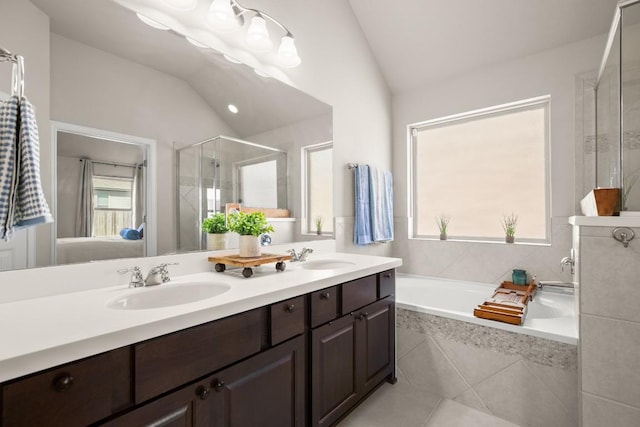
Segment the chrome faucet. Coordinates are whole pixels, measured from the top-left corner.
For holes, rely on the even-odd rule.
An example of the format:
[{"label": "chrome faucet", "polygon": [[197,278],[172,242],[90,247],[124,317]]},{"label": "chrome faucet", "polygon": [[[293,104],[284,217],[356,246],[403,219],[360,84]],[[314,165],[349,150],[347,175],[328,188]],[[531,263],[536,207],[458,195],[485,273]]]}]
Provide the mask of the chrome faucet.
[{"label": "chrome faucet", "polygon": [[130,272],[132,273],[130,280],[129,287],[134,288],[145,286],[145,281],[143,280],[141,268],[137,266],[131,268],[121,269],[116,272],[123,274]]},{"label": "chrome faucet", "polygon": [[562,258],[560,263],[561,267],[561,271],[563,271],[563,273],[566,266],[570,266],[570,271],[573,276],[575,272],[575,263],[574,250],[572,247],[570,254],[570,256]]},{"label": "chrome faucet", "polygon": [[149,271],[145,280],[144,281],[144,286],[153,286],[168,282],[170,279],[168,268],[167,269],[168,265],[176,265],[179,263],[163,263],[158,266],[154,267]]},{"label": "chrome faucet", "polygon": [[176,265],[179,263],[164,263],[154,267],[148,272],[147,277],[143,279],[142,271],[140,267],[136,266],[129,268],[118,270],[118,273],[123,274],[130,272],[132,273],[129,285],[130,288],[134,288],[141,287],[158,285],[170,281],[168,269],[168,265]]},{"label": "chrome faucet", "polygon": [[302,262],[306,261],[307,257],[310,253],[313,253],[313,249],[307,248],[303,248],[300,253],[296,253],[295,249],[291,249],[287,251],[292,257],[291,262]]}]

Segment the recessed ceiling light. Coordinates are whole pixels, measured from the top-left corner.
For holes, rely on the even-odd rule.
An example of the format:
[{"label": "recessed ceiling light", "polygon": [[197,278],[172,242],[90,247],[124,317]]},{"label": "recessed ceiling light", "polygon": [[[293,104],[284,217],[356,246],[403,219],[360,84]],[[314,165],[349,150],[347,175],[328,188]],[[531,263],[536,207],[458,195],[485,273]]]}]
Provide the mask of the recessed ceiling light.
[{"label": "recessed ceiling light", "polygon": [[169,27],[166,26],[158,22],[139,13],[136,13],[137,17],[143,22],[148,25],[154,28],[161,30],[169,30]]},{"label": "recessed ceiling light", "polygon": [[238,109],[234,104],[229,104],[228,107],[227,107],[230,112],[234,114],[237,114],[239,110]]}]

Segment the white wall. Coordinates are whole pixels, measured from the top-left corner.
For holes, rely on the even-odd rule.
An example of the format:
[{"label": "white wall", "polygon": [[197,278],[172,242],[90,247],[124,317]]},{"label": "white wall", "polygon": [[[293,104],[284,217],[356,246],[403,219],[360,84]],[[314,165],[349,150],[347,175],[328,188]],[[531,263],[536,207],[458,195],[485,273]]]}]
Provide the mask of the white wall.
[{"label": "white wall", "polygon": [[[541,279],[570,278],[560,274],[559,262],[562,257],[568,255],[571,244],[571,231],[566,218],[574,213],[574,93],[575,75],[598,67],[605,44],[604,35],[509,62],[478,70],[419,90],[397,95],[393,98],[395,196],[396,236],[393,255],[405,258],[403,270],[412,273],[496,283],[509,277],[513,268],[524,268]],[[407,124],[548,94],[551,95],[550,119],[551,137],[551,180],[552,246],[541,246],[408,240],[407,171]],[[526,158],[522,162],[526,169]]]},{"label": "white wall", "polygon": [[[35,108],[37,123],[39,129],[42,185],[45,196],[51,206],[53,186],[50,179],[51,169],[48,160],[51,154],[49,117],[50,91],[49,72],[50,68],[49,59],[49,18],[29,2],[22,0],[0,0],[0,46],[15,54],[22,55],[25,59],[25,94]],[[0,91],[10,94],[11,80],[11,65],[7,63],[0,63]],[[37,246],[36,257],[36,265],[48,265],[50,258],[50,246],[46,244]],[[52,225],[48,224],[36,227],[36,239],[48,242]]]},{"label": "white wall", "polygon": [[158,255],[175,250],[175,171],[173,144],[185,146],[219,134],[236,135],[188,84],[181,80],[163,73],[55,34],[51,34],[51,116],[53,120],[157,140],[157,181]]},{"label": "white wall", "polygon": [[337,225],[335,229],[337,249],[343,251],[390,256],[391,246],[386,244],[358,248],[352,244],[354,205],[353,172],[346,169],[347,162],[367,163],[391,170],[391,94],[347,1],[325,1],[303,0],[292,1],[264,0],[256,2],[255,6],[266,11],[285,23],[296,37],[296,42],[302,61],[300,67],[286,72],[296,87],[332,106],[333,112],[334,169],[333,173],[334,209]]}]

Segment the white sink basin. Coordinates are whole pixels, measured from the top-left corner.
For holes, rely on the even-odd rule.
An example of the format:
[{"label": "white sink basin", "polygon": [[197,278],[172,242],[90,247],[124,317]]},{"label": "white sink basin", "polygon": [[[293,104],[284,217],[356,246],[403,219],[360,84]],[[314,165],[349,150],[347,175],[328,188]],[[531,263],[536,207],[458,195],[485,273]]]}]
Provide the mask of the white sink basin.
[{"label": "white sink basin", "polygon": [[319,260],[315,260],[307,261],[302,263],[302,268],[312,270],[333,270],[347,268],[351,267],[355,265],[355,263],[347,261],[330,259],[321,259]]},{"label": "white sink basin", "polygon": [[141,288],[113,299],[107,303],[107,307],[115,309],[130,310],[138,310],[167,307],[185,304],[212,298],[228,291],[231,286],[224,284],[200,282],[192,282],[194,283],[171,284],[164,284],[146,288]]}]

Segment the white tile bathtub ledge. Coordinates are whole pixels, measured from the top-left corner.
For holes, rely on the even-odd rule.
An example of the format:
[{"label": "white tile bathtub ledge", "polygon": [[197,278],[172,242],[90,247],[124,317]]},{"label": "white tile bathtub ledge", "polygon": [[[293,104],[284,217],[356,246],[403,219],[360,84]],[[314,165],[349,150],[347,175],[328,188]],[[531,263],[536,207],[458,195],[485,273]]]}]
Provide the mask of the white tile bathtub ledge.
[{"label": "white tile bathtub ledge", "polygon": [[580,226],[607,227],[627,227],[636,228],[640,227],[640,216],[572,216],[568,218],[571,225]]},{"label": "white tile bathtub ledge", "polygon": [[107,307],[106,303],[113,298],[128,291],[127,285],[122,285],[29,299],[0,304],[0,339],[3,344],[0,348],[0,382],[5,381],[75,360],[218,319],[389,269],[402,266],[402,259],[341,253],[319,255],[312,259],[337,259],[352,262],[353,266],[337,270],[309,270],[288,263],[285,272],[276,272],[274,266],[265,266],[261,272],[248,279],[229,273],[204,272],[176,277],[170,282],[161,286],[171,286],[172,282],[207,281],[228,284],[232,289],[211,299],[170,307],[141,310],[120,310]]}]

